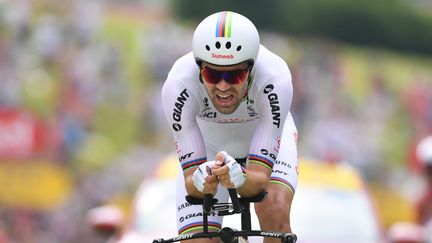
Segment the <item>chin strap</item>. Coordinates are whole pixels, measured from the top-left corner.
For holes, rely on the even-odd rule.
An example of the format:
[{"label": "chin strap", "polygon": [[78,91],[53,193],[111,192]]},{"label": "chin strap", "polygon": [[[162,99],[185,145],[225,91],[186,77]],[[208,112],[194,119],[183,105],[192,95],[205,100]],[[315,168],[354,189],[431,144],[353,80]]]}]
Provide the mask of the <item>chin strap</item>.
[{"label": "chin strap", "polygon": [[251,87],[253,78],[251,73],[249,73],[248,80],[247,79],[248,85],[247,83],[247,88],[243,97],[242,101],[243,101],[247,100],[248,102],[248,94],[250,87]]}]

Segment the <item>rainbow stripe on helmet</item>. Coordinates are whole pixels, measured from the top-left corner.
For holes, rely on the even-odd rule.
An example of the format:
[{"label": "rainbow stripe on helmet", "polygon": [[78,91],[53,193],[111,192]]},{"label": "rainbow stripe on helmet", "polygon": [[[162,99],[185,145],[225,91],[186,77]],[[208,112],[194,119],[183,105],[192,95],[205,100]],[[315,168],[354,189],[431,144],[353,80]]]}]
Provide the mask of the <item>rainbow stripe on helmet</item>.
[{"label": "rainbow stripe on helmet", "polygon": [[228,11],[224,11],[219,13],[216,28],[216,37],[231,37],[231,33],[232,17],[233,13]]}]

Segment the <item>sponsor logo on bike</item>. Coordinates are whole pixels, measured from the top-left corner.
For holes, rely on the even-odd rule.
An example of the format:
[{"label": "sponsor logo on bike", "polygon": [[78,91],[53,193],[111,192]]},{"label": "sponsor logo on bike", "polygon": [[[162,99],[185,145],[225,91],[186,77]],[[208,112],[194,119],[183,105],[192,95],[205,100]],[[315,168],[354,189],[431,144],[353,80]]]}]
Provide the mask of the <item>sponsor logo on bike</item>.
[{"label": "sponsor logo on bike", "polygon": [[181,235],[174,238],[173,237],[174,241],[178,241],[191,238],[193,237],[193,234],[184,234],[186,235]]},{"label": "sponsor logo on bike", "polygon": [[278,96],[276,93],[272,92],[274,90],[274,86],[273,84],[269,84],[264,88],[263,93],[266,94],[268,99],[270,103],[269,103],[271,108],[271,112],[273,116],[273,124],[277,126],[279,129],[280,125],[280,108],[279,103]]},{"label": "sponsor logo on bike", "polygon": [[260,234],[261,236],[274,237],[281,237],[282,235],[282,233],[266,232],[261,232]]},{"label": "sponsor logo on bike", "polygon": [[187,93],[187,89],[184,89],[177,98],[177,100],[175,103],[173,111],[173,120],[177,123],[173,123],[173,125],[172,126],[175,131],[179,131],[183,128],[182,127],[179,123],[181,121],[182,111],[182,110],[185,103],[189,97],[189,94]]}]

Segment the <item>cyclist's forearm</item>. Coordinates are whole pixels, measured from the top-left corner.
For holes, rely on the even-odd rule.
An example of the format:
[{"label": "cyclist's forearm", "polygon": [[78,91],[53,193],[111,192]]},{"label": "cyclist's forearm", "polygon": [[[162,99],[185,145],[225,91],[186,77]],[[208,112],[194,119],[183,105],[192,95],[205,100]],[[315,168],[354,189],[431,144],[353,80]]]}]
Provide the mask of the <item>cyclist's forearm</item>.
[{"label": "cyclist's forearm", "polygon": [[187,173],[184,175],[185,179],[185,187],[188,194],[189,195],[196,198],[203,198],[204,196],[204,194],[202,192],[198,191],[194,184],[193,179],[193,173]]},{"label": "cyclist's forearm", "polygon": [[268,184],[269,180],[269,175],[261,171],[250,170],[246,170],[246,180],[244,184],[240,187],[237,190],[240,195],[244,197],[250,197],[255,196],[265,190]]}]

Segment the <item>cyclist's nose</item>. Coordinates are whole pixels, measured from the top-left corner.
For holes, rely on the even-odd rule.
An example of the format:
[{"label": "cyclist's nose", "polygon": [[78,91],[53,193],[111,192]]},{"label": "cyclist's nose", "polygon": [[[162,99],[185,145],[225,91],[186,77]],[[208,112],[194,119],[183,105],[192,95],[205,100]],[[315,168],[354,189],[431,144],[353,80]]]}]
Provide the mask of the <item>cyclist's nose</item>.
[{"label": "cyclist's nose", "polygon": [[226,81],[224,78],[221,78],[217,84],[216,83],[216,88],[222,91],[226,91],[227,90],[231,87],[229,83],[227,82]]}]

